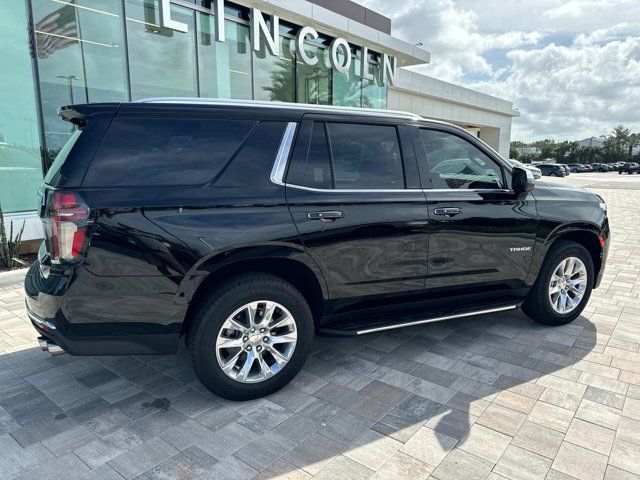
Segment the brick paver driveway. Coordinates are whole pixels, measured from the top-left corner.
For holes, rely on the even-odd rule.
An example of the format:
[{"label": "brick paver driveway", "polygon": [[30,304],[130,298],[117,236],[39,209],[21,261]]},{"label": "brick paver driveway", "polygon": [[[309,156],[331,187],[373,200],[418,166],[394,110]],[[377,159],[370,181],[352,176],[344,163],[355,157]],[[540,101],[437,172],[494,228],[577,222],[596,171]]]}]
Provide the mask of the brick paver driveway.
[{"label": "brick paver driveway", "polygon": [[291,386],[268,398],[241,404],[211,397],[195,378],[182,351],[178,356],[81,358],[66,356],[52,358],[35,347],[35,334],[25,318],[20,282],[0,288],[0,478],[128,479],[135,478],[339,478],[358,479],[465,478],[546,478],[623,479],[640,477],[640,180],[616,183],[617,175],[584,174],[557,181],[589,184],[607,200],[614,236],[606,276],[582,317],[567,327],[549,328],[537,325],[519,313],[469,319],[347,340],[318,339],[313,356]]}]

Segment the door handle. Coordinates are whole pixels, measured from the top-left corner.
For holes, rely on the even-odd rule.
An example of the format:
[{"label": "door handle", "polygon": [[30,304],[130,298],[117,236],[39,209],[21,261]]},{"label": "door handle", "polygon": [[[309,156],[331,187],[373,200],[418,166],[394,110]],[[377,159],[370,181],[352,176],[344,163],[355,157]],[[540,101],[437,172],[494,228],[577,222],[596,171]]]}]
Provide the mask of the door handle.
[{"label": "door handle", "polygon": [[309,212],[306,217],[311,220],[317,220],[325,222],[332,221],[339,219],[344,217],[344,211],[321,211],[317,212]]},{"label": "door handle", "polygon": [[445,208],[438,208],[434,209],[434,214],[437,215],[443,215],[447,217],[452,217],[462,213],[462,209],[455,207],[447,207]]}]

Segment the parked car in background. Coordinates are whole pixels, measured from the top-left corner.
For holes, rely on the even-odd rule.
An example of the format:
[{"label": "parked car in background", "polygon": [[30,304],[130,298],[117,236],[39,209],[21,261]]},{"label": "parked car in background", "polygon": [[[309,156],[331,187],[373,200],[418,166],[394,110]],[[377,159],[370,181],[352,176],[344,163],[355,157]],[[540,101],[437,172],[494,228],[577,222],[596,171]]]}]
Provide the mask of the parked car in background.
[{"label": "parked car in background", "polygon": [[610,169],[608,165],[603,163],[593,163],[592,166],[593,171],[598,172],[606,172],[610,171]]},{"label": "parked car in background", "polygon": [[575,163],[571,164],[566,164],[569,169],[571,173],[580,173],[585,172],[588,170],[587,169],[584,164]]},{"label": "parked car in background", "polygon": [[635,174],[640,174],[640,166],[638,163],[632,162],[624,162],[618,169],[618,173],[620,174],[624,173],[631,174],[637,173]]},{"label": "parked car in background", "polygon": [[571,172],[569,168],[566,164],[559,164],[564,170],[566,174],[566,176],[568,176],[572,173]]},{"label": "parked car in background", "polygon": [[538,168],[543,176],[548,176],[563,177],[567,176],[565,169],[562,165],[558,164],[546,163],[541,163],[533,165]]},{"label": "parked car in background", "polygon": [[583,165],[585,169],[586,172],[593,172],[594,170],[592,166],[588,164],[584,164],[586,165]]},{"label": "parked car in background", "polygon": [[510,159],[509,160],[510,164],[516,167],[522,168],[531,171],[533,174],[535,179],[537,179],[541,178],[542,174],[540,169],[533,165],[529,164],[524,164],[516,160]]}]

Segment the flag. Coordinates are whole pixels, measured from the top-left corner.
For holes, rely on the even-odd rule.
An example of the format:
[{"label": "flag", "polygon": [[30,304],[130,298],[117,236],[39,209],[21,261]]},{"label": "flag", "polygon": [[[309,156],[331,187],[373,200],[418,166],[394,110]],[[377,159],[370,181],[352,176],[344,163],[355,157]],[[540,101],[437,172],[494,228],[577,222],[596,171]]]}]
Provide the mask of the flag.
[{"label": "flag", "polygon": [[46,16],[35,25],[37,44],[37,50],[38,58],[45,59],[57,51],[79,42],[76,9],[75,5],[70,4],[56,10]]}]

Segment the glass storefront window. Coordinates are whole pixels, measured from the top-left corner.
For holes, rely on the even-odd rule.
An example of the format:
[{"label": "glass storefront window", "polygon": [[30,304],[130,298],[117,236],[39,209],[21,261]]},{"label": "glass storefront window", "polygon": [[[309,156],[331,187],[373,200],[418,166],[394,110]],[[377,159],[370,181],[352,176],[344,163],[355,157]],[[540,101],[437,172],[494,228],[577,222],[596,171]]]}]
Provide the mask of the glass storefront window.
[{"label": "glass storefront window", "polygon": [[378,63],[374,63],[368,62],[369,71],[373,77],[373,80],[364,80],[363,85],[362,106],[368,108],[385,109],[387,104],[387,85],[381,85],[381,65]]},{"label": "glass storefront window", "polygon": [[315,45],[305,44],[305,51],[308,56],[315,56],[319,61],[314,65],[309,65],[298,59],[296,66],[297,90],[297,102],[313,104],[330,105],[332,96],[332,76],[327,49]]},{"label": "glass storefront window", "polygon": [[73,1],[51,0],[32,0],[44,124],[48,160],[51,161],[66,142],[72,131],[72,126],[58,119],[57,110],[62,105],[77,103],[111,101],[123,101],[127,99],[125,69],[124,34],[122,24],[121,3],[110,0],[77,0]]},{"label": "glass storefront window", "polygon": [[[188,32],[178,32],[160,26],[160,0],[5,0],[0,8],[7,68],[0,75],[3,88],[0,93],[0,201],[6,211],[32,210],[35,206],[35,191],[42,178],[41,151],[32,65],[29,53],[27,5],[31,4],[33,13],[34,55],[38,66],[46,168],[72,134],[73,126],[58,119],[57,108],[67,104],[91,102],[118,102],[155,96],[210,97],[265,100],[377,108],[386,108],[387,86],[381,85],[380,54],[371,51],[364,61],[361,48],[353,46],[351,67],[347,73],[340,73],[330,68],[327,49],[332,39],[322,35],[304,47],[319,60],[314,67],[301,62],[294,52],[293,39],[300,26],[280,20],[280,55],[275,57],[267,53],[264,41],[260,52],[253,52],[249,41],[248,8],[225,4],[225,42],[215,42],[215,18],[205,12],[193,10],[184,2],[170,5],[172,19],[187,24]],[[360,75],[363,60],[374,79],[363,81]],[[211,8],[210,0],[188,0],[195,7]]]},{"label": "glass storefront window", "polygon": [[0,28],[2,32],[2,42],[3,68],[0,72],[0,146],[0,205],[5,213],[33,210],[37,207],[37,189],[42,181],[42,167],[34,85],[29,48],[26,5],[23,1],[7,1],[0,6]]},{"label": "glass storefront window", "polygon": [[280,36],[280,57],[273,56],[268,52],[264,43],[262,43],[260,52],[254,52],[253,61],[253,69],[254,79],[253,94],[255,100],[260,100],[290,102],[295,102],[295,91],[294,64],[292,51],[293,41],[292,39]]},{"label": "glass storefront window", "polygon": [[[362,106],[362,80],[359,74],[361,68],[360,51],[352,48],[352,60],[349,71],[345,73],[341,73],[337,71],[333,70],[333,105],[342,106],[358,107]],[[339,52],[339,61],[344,62],[344,55]]]},{"label": "glass storefront window", "polygon": [[187,8],[171,4],[171,18],[188,25],[188,32],[184,33],[165,28],[160,26],[160,0],[126,0],[126,24],[128,41],[131,88],[131,96],[133,100],[161,96],[194,97],[197,93],[195,30],[195,12]]},{"label": "glass storefront window", "polygon": [[220,98],[251,99],[251,53],[249,41],[249,28],[245,26],[229,20],[225,21],[225,42],[215,42],[215,17],[201,13],[198,16],[198,48],[200,95],[204,97]]}]

